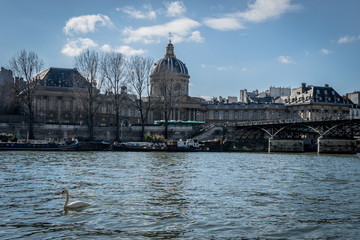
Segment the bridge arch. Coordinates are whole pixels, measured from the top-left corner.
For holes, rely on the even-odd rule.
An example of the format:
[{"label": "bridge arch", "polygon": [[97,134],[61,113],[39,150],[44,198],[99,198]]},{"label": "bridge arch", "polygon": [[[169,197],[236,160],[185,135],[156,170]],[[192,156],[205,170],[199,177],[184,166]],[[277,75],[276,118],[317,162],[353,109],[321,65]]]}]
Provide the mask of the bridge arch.
[{"label": "bridge arch", "polygon": [[266,134],[268,134],[270,138],[274,135],[272,134],[267,130],[264,128],[257,126],[252,125],[250,126],[249,126],[245,128],[244,128],[240,131],[244,133],[244,134],[250,131],[251,130],[257,129],[255,130],[260,130]]},{"label": "bridge arch", "polygon": [[295,126],[301,126],[305,128],[303,129],[309,129],[313,130],[313,131],[321,136],[323,136],[323,134],[317,129],[311,126],[299,123],[292,123],[294,124],[287,125],[281,128],[274,133],[272,137],[274,137],[279,133],[288,128]]}]

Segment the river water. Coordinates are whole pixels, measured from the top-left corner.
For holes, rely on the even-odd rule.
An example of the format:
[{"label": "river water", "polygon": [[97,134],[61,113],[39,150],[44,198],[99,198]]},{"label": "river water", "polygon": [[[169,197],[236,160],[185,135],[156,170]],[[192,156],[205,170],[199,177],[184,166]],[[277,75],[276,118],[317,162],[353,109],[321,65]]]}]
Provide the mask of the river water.
[{"label": "river water", "polygon": [[[109,152],[8,152],[2,151],[0,155],[0,217],[0,239],[197,239],[358,239],[360,234],[360,156],[299,154],[215,153]],[[90,207],[79,210],[64,211],[62,206],[66,197],[60,193],[64,187],[70,191],[70,201],[80,200],[93,203]]]}]

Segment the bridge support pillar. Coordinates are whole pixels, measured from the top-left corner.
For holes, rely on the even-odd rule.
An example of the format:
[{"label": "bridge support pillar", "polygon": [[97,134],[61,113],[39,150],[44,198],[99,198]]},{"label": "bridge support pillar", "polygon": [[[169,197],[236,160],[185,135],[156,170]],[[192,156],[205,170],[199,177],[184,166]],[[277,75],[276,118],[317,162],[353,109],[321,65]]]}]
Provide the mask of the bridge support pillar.
[{"label": "bridge support pillar", "polygon": [[304,152],[304,142],[302,139],[298,140],[282,139],[271,139],[270,137],[268,147],[268,151],[269,153],[274,152]]},{"label": "bridge support pillar", "polygon": [[317,152],[320,153],[332,153],[351,154],[356,154],[356,140],[354,139],[330,139],[318,138],[318,148]]}]

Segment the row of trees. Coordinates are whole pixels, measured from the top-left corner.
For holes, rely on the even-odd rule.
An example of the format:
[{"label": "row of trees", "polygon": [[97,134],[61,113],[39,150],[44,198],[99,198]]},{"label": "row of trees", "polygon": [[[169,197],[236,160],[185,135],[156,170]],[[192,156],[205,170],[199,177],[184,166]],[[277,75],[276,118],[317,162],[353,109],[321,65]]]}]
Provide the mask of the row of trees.
[{"label": "row of trees", "polygon": [[[106,99],[112,98],[114,105],[116,124],[116,140],[120,141],[120,118],[122,91],[122,87],[129,86],[129,91],[136,96],[136,102],[140,117],[140,121],[142,125],[142,139],[144,136],[144,128],[147,120],[151,102],[150,95],[150,74],[153,63],[153,59],[138,56],[127,59],[123,54],[112,52],[100,55],[98,52],[88,50],[74,58],[75,66],[86,82],[84,91],[76,92],[79,101],[86,115],[86,124],[88,128],[89,136],[90,141],[94,139],[94,121],[101,105]],[[43,61],[39,58],[37,54],[31,51],[22,50],[9,61],[9,66],[16,78],[22,81],[15,81],[14,87],[17,100],[20,104],[25,115],[27,116],[28,122],[29,139],[34,139],[34,100],[38,89],[40,78],[39,74],[44,66]]]}]

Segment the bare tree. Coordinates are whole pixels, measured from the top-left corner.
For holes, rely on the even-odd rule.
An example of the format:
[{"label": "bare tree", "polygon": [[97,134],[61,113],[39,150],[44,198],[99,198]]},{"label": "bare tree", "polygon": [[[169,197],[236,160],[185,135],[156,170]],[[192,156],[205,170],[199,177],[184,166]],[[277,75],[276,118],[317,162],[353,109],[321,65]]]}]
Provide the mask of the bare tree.
[{"label": "bare tree", "polygon": [[175,90],[174,81],[165,78],[160,80],[159,86],[160,90],[160,99],[159,103],[161,112],[161,118],[164,119],[164,127],[165,127],[164,131],[164,135],[165,139],[168,139],[168,122],[169,122],[172,111],[177,98],[176,97],[177,95]]},{"label": "bare tree", "polygon": [[86,82],[85,91],[76,91],[77,98],[80,102],[80,104],[84,111],[86,116],[86,123],[88,128],[89,134],[89,140],[94,140],[94,135],[95,119],[98,113],[98,109],[105,99],[107,94],[105,93],[101,94],[101,91],[104,84],[103,78],[99,76],[100,70],[100,59],[97,52],[88,50],[75,57],[75,66],[79,72],[84,78]]},{"label": "bare tree", "polygon": [[34,139],[34,131],[33,127],[34,121],[34,109],[35,105],[34,101],[40,77],[35,75],[39,74],[43,66],[43,61],[39,58],[37,54],[32,51],[28,52],[25,50],[21,50],[18,54],[11,58],[9,62],[10,68],[13,72],[16,78],[15,86],[15,90],[18,100],[21,105],[23,111],[27,117],[28,123],[29,139]]},{"label": "bare tree", "polygon": [[[131,86],[131,90],[137,97],[136,101],[138,110],[140,115],[140,119],[142,127],[141,136],[142,140],[144,140],[145,130],[145,125],[147,122],[148,115],[150,108],[151,101],[150,94],[150,77],[151,69],[153,65],[153,59],[139,56],[136,56],[130,59],[129,68],[130,73],[129,78],[129,85]],[[144,100],[145,97],[145,102]]]},{"label": "bare tree", "polygon": [[125,60],[124,56],[120,53],[116,53],[112,52],[113,53],[108,53],[103,56],[101,63],[102,74],[105,80],[107,86],[106,88],[109,93],[109,97],[111,97],[113,101],[114,105],[116,126],[116,141],[120,141],[120,109],[121,104],[120,102],[122,98],[122,88],[125,84],[126,77],[127,71],[125,64]]}]

